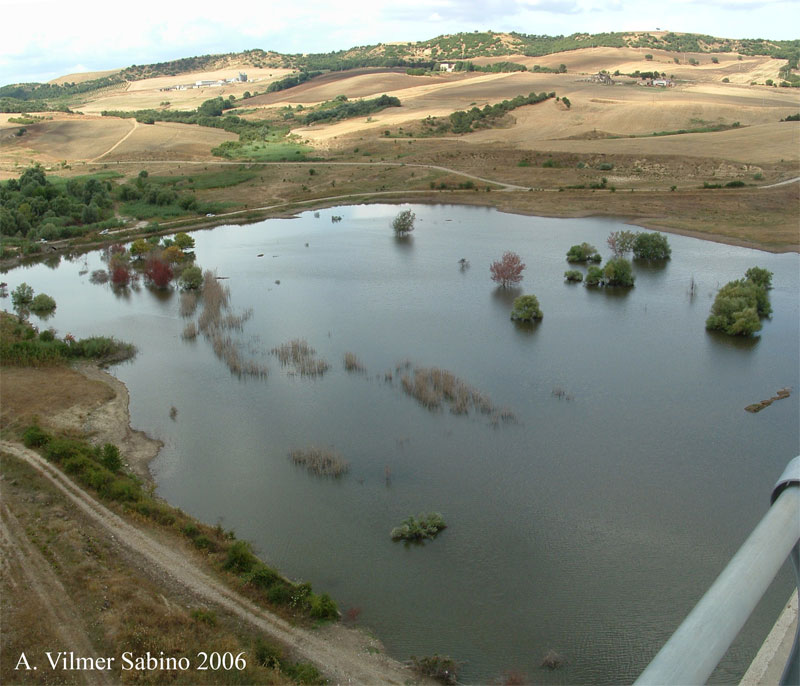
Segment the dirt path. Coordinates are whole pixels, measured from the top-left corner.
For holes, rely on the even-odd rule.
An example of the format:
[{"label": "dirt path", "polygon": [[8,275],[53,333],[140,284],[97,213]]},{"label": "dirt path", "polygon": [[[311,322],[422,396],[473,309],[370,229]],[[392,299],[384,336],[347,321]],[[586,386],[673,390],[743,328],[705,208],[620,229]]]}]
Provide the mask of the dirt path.
[{"label": "dirt path", "polygon": [[[368,650],[370,639],[360,633],[339,625],[333,625],[313,631],[295,626],[250,602],[210,576],[187,557],[157,540],[146,532],[135,527],[108,509],[36,453],[12,442],[0,441],[0,449],[24,461],[44,477],[89,519],[104,530],[117,542],[142,560],[154,574],[166,582],[180,585],[192,594],[233,614],[290,648],[299,656],[314,663],[334,684],[402,684],[419,681],[407,668],[383,654]],[[9,524],[13,519],[4,514],[3,535],[14,539]]]},{"label": "dirt path", "polygon": [[100,160],[100,159],[114,150],[132,135],[138,127],[139,123],[136,119],[131,119],[133,125],[130,131],[126,134],[119,140],[110,148],[101,154],[89,161],[90,162],[96,162]]},{"label": "dirt path", "polygon": [[[0,548],[2,555],[4,571],[8,570],[9,579],[24,579],[24,587],[18,584],[15,590],[35,596],[42,620],[48,623],[63,646],[68,646],[79,656],[98,657],[87,634],[79,612],[48,562],[34,546],[17,518],[5,503],[0,508]],[[91,685],[112,683],[105,672],[85,670],[78,673],[85,683]]]}]

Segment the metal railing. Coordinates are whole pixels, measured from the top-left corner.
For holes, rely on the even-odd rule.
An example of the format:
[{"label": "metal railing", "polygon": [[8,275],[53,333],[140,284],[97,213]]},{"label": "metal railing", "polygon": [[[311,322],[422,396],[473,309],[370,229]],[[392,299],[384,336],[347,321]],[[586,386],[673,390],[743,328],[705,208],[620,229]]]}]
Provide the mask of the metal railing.
[{"label": "metal railing", "polygon": [[[800,455],[790,462],[773,490],[771,507],[711,587],[636,681],[637,685],[704,684],[726,652],[788,556],[792,558],[800,588]],[[780,684],[800,684],[800,656],[798,652],[799,627]]]}]

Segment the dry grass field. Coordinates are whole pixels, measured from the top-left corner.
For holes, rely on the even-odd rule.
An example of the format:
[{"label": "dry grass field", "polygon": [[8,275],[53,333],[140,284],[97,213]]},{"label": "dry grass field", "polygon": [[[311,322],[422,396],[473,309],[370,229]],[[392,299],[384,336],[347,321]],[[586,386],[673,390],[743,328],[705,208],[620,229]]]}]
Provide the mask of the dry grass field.
[{"label": "dry grass field", "polygon": [[[154,108],[159,109],[165,107],[161,104],[168,101],[171,109],[187,110],[196,108],[206,100],[220,96],[227,98],[231,95],[240,100],[245,91],[264,91],[271,82],[283,78],[293,70],[274,68],[234,67],[211,71],[187,73],[176,76],[157,77],[131,82],[127,88],[113,90],[80,106],[80,111],[89,114],[98,114],[104,110],[133,110]],[[248,82],[229,83],[222,86],[207,86],[182,90],[162,90],[180,85],[192,86],[198,81],[210,81],[223,80],[237,77],[240,71],[245,72],[248,77]]]},{"label": "dry grass field", "polygon": [[[334,203],[342,198],[416,198],[431,185],[457,187],[471,176],[547,191],[585,187],[568,193],[519,193],[465,195],[463,201],[559,215],[614,214],[682,231],[696,231],[728,241],[753,242],[769,249],[797,249],[800,243],[797,194],[792,188],[770,196],[770,204],[761,202],[769,193],[755,187],[800,176],[800,123],[779,121],[800,111],[799,89],[766,87],[763,81],[777,78],[784,60],[726,54],[686,54],[644,49],[591,48],[538,57],[475,58],[477,65],[507,60],[554,69],[565,63],[568,72],[458,73],[410,76],[402,69],[361,69],[329,73],[290,89],[246,99],[244,118],[281,120],[285,106],[309,108],[343,95],[352,100],[386,94],[398,97],[403,105],[364,116],[306,127],[296,122],[291,132],[313,147],[316,175],[302,167],[260,166],[257,178],[231,188],[203,191],[203,199],[230,201],[242,210],[294,202]],[[211,171],[233,163],[211,155],[211,148],[238,137],[219,129],[164,122],[148,125],[96,115],[104,109],[192,109],[208,98],[265,90],[267,84],[290,73],[286,69],[241,67],[253,82],[179,91],[160,90],[173,85],[236,76],[240,65],[224,63],[224,69],[136,81],[123,88],[106,90],[79,108],[85,114],[47,114],[53,119],[29,124],[24,135],[16,135],[22,127],[0,114],[0,178],[18,177],[21,167],[37,161],[49,167],[65,162],[73,168],[60,173],[82,173],[117,163],[126,175],[144,167],[160,174],[185,173],[181,163],[203,164]],[[544,91],[567,97],[572,106],[553,100],[513,110],[493,127],[465,134],[422,137],[422,120],[430,116],[446,121],[450,113]],[[639,80],[619,75],[620,86],[592,82],[589,78],[601,70],[620,74],[658,70],[676,79],[674,88],[645,87]],[[725,183],[735,179],[751,186],[737,191],[736,213],[716,212],[713,207],[719,196],[698,190],[704,182]],[[587,190],[602,177],[619,191],[637,191],[633,197]],[[651,134],[721,127],[728,130],[655,136]],[[326,166],[326,162],[349,162],[347,167]],[[408,166],[380,168],[381,161]]]}]

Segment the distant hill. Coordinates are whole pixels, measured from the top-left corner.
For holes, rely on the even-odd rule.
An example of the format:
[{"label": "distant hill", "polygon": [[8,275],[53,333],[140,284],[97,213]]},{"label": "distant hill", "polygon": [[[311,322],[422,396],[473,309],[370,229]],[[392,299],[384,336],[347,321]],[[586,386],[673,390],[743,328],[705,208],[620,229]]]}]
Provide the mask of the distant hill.
[{"label": "distant hill", "polygon": [[797,69],[800,56],[800,40],[772,41],[761,39],[730,39],[690,33],[658,32],[578,33],[567,36],[551,36],[516,33],[476,32],[440,36],[426,41],[402,43],[380,43],[327,53],[305,54],[284,54],[256,49],[235,53],[197,56],[144,65],[134,65],[118,71],[99,72],[102,76],[85,80],[76,75],[71,81],[64,77],[45,84],[34,83],[0,86],[0,111],[12,112],[33,111],[47,105],[52,109],[64,109],[85,94],[105,88],[122,87],[125,83],[160,76],[176,76],[181,74],[228,68],[267,67],[289,68],[304,71],[334,71],[368,67],[430,67],[439,62],[515,55],[540,56],[590,47],[629,47],[689,53],[737,53],[743,55],[761,55],[788,60],[785,77],[797,84],[790,71]]}]

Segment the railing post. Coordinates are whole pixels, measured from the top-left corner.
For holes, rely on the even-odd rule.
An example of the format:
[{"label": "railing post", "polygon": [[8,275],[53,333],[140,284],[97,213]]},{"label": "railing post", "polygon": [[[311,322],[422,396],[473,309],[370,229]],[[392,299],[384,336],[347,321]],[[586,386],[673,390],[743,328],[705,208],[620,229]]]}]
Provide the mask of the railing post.
[{"label": "railing post", "polygon": [[[780,681],[781,686],[790,686],[800,684],[800,621],[798,621],[792,648]],[[786,488],[792,486],[796,488],[800,487],[800,456],[791,461],[773,490],[771,499],[773,504]],[[796,577],[797,592],[800,600],[800,540],[798,540],[790,554]],[[800,510],[797,515],[800,520]]]},{"label": "railing post", "polygon": [[[772,505],[751,534],[714,583],[640,676],[635,684],[669,685],[704,684],[737,635],[790,553],[796,564],[798,560],[798,542],[800,538],[800,455],[790,462],[772,493]],[[783,679],[793,679],[791,664],[797,666],[798,654],[796,639],[793,653]]]}]

